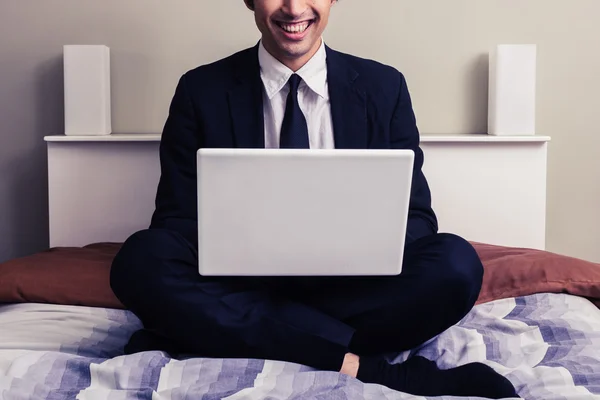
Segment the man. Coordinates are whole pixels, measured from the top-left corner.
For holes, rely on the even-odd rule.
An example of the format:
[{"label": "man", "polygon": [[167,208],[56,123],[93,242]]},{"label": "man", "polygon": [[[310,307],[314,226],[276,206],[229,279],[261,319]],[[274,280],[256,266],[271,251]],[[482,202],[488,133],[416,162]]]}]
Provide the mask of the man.
[{"label": "man", "polygon": [[[143,321],[146,329],[133,335],[125,352],[159,349],[175,353],[182,352],[217,358],[234,357],[282,360],[347,374],[367,383],[376,383],[417,395],[468,395],[495,398],[518,397],[509,381],[482,364],[473,364],[446,371],[439,370],[433,362],[417,356],[399,365],[388,365],[382,354],[410,349],[432,338],[459,321],[472,309],[480,291],[483,269],[475,250],[463,239],[451,234],[438,234],[427,182],[422,172],[423,156],[408,89],[402,74],[388,66],[337,52],[324,45],[322,38],[334,0],[245,0],[262,35],[259,45],[184,74],[175,91],[160,146],[161,175],[151,227],[128,238],[114,261],[110,282],[117,297]],[[241,278],[205,277],[198,275],[195,153],[201,147],[391,148],[414,150],[416,156],[403,273],[393,277],[335,278]]]}]

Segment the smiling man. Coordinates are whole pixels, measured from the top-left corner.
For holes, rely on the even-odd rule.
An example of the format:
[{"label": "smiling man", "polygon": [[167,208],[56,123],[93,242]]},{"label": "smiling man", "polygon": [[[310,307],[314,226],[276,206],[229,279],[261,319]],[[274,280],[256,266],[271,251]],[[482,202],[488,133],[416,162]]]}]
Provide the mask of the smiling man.
[{"label": "smiling man", "polygon": [[[422,357],[412,357],[402,364],[390,365],[383,354],[408,350],[428,341],[462,319],[472,309],[481,288],[483,269],[474,247],[456,235],[438,233],[429,187],[422,171],[423,159],[415,118],[404,76],[392,67],[332,50],[321,39],[335,0],[245,0],[246,6],[252,11],[262,36],[258,45],[184,74],[177,85],[163,133],[160,149],[161,176],[150,228],[131,235],[115,258],[111,272],[111,285],[117,297],[143,321],[145,329],[134,334],[125,350],[129,353],[154,349],[219,358],[254,358],[287,361],[346,374],[368,383],[378,383],[400,391],[418,395],[455,395],[494,398],[518,397],[511,383],[486,365],[475,363],[440,371],[435,363]],[[302,148],[413,149],[415,157],[403,272],[393,277],[335,278],[245,278],[205,277],[198,274],[196,179],[196,151],[201,147],[234,148]]]}]

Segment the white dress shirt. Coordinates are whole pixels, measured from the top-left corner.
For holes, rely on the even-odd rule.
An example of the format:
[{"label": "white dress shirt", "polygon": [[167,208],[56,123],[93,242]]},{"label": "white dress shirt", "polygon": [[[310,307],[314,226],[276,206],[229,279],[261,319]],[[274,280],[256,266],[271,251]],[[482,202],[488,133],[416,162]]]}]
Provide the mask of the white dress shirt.
[{"label": "white dress shirt", "polygon": [[[296,72],[302,79],[298,92],[298,102],[307,122],[310,148],[327,149],[334,149],[333,125],[331,115],[327,78],[326,50],[322,39],[320,49],[303,67]],[[261,77],[264,86],[263,97],[263,102],[265,133],[265,148],[279,148],[279,138],[285,112],[287,97],[289,90],[288,80],[294,72],[277,60],[266,50],[261,41],[258,53]]]}]

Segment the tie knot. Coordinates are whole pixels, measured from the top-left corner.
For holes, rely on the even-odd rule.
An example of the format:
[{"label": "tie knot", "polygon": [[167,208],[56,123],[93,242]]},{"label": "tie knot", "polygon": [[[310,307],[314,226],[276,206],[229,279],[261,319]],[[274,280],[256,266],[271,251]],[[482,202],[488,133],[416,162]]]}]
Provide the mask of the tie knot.
[{"label": "tie knot", "polygon": [[292,74],[289,79],[290,89],[290,91],[294,93],[298,91],[299,85],[302,79],[301,78],[298,74]]}]

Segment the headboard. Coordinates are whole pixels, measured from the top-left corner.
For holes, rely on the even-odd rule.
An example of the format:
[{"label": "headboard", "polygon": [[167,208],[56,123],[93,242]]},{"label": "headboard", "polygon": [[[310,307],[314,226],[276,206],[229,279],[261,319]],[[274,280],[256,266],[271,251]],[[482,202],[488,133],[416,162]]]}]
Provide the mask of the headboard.
[{"label": "headboard", "polygon": [[[548,136],[521,136],[511,137],[480,134],[459,135],[421,135],[421,145],[425,155],[424,171],[432,192],[433,207],[439,219],[440,231],[456,233],[472,241],[509,246],[545,249],[546,211],[546,173]],[[154,200],[160,173],[158,153],[160,134],[114,134],[105,136],[49,136],[45,138],[48,149],[49,207],[49,239],[51,247],[80,246],[100,242],[121,242],[136,231],[148,227],[154,207]]]}]

